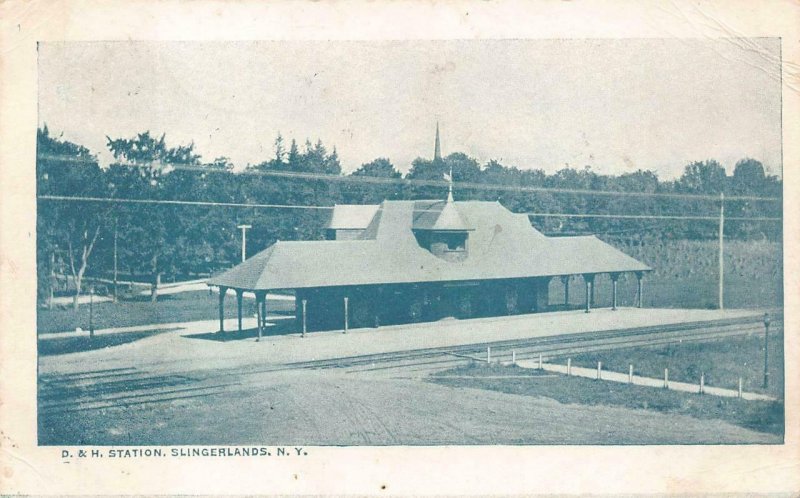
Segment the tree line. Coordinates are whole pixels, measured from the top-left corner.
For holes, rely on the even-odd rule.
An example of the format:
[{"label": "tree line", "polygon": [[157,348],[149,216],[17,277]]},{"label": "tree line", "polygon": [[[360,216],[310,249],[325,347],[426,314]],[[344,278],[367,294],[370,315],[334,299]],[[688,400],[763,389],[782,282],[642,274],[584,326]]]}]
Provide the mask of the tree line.
[{"label": "tree line", "polygon": [[[151,282],[155,301],[161,278],[180,279],[205,275],[231,266],[240,260],[241,242],[237,224],[253,225],[247,234],[248,255],[281,240],[321,239],[331,211],[304,209],[272,209],[37,200],[37,261],[40,300],[52,294],[57,276],[68,275],[76,304],[87,276],[108,278],[116,265],[117,273],[126,279]],[[164,137],[145,132],[126,138],[106,138],[114,162],[103,168],[88,148],[52,135],[46,125],[37,131],[37,195],[83,197],[202,201],[310,206],[375,203],[388,199],[445,198],[445,188],[424,183],[335,181],[313,175],[343,175],[336,148],[330,150],[320,141],[287,145],[280,134],[274,141],[274,156],[237,173],[227,157],[204,162],[192,144],[169,145]],[[459,151],[439,160],[416,158],[405,176],[386,158],[376,158],[346,176],[406,180],[442,181],[443,174],[452,170],[458,200],[496,200],[512,211],[533,213],[610,214],[677,216],[717,216],[720,202],[682,198],[517,191],[503,186],[646,193],[719,195],[781,198],[782,179],[765,173],[762,163],[750,158],[741,159],[730,176],[716,160],[690,162],[679,179],[663,181],[653,171],[643,170],[617,175],[602,175],[586,167],[582,169],[564,168],[551,175],[540,169],[521,169],[492,160],[484,164]],[[610,236],[703,239],[717,237],[717,223],[704,220],[649,220],[617,218],[533,217],[532,225],[550,235],[593,233]],[[779,240],[782,224],[772,221],[726,222],[726,238]],[[725,202],[726,217],[781,217],[781,203],[751,200]],[[258,172],[312,173],[305,177],[262,175]],[[484,188],[459,188],[457,183],[482,184]]]}]

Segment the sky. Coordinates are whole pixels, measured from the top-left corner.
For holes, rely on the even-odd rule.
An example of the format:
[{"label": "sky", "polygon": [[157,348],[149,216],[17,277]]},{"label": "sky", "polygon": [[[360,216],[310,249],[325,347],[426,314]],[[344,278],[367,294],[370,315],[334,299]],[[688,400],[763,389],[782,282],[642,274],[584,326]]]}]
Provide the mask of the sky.
[{"label": "sky", "polygon": [[39,122],[64,139],[88,146],[104,165],[111,161],[105,138],[131,137],[140,132],[165,133],[168,146],[193,142],[206,162],[224,155],[239,168],[273,158],[277,133],[300,144],[319,139],[330,149],[335,146],[346,173],[378,157],[388,157],[400,171],[406,171],[415,157],[432,158],[436,123],[440,124],[443,155],[463,151],[483,164],[494,158],[507,166],[553,172],[568,166],[612,175],[649,168],[663,179],[676,178],[691,161],[716,159],[732,173],[736,161],[749,156],[762,162],[770,174],[781,174],[781,100],[779,40],[640,39],[636,40],[525,40],[274,42],[89,42],[43,43],[39,46]]}]

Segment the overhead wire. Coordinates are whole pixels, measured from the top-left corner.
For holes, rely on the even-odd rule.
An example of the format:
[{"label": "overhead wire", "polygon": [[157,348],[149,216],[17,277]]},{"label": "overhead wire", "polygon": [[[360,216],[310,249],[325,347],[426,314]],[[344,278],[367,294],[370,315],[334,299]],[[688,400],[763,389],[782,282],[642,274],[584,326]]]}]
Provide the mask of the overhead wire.
[{"label": "overhead wire", "polygon": [[[351,183],[392,185],[405,186],[447,187],[449,183],[438,180],[376,177],[356,175],[341,175],[248,168],[237,172],[222,168],[214,164],[190,164],[149,162],[143,163],[115,162],[111,164],[133,168],[149,168],[166,173],[177,170],[204,173],[228,174],[254,176]],[[721,200],[719,195],[658,192],[637,192],[530,186],[501,184],[492,184],[472,182],[457,182],[460,189],[477,190],[544,193],[571,195],[603,196],[618,197],[661,198],[717,202]],[[734,195],[723,198],[725,202],[749,201],[766,202],[782,202],[781,197],[767,197],[759,196]],[[68,156],[40,154],[36,159],[92,164],[97,162],[86,158],[79,158]]]},{"label": "overhead wire", "polygon": [[[170,205],[179,206],[212,207],[274,209],[328,210],[333,210],[336,206],[281,204],[245,203],[156,199],[142,199],[103,197],[75,196],[47,195],[47,194],[37,196],[37,199],[45,201],[84,202],[124,204]],[[530,217],[584,218],[637,219],[699,220],[718,220],[718,216],[655,215],[639,215],[596,213],[547,213],[526,212],[517,214],[524,214]],[[725,221],[781,221],[782,217],[725,217]]]}]

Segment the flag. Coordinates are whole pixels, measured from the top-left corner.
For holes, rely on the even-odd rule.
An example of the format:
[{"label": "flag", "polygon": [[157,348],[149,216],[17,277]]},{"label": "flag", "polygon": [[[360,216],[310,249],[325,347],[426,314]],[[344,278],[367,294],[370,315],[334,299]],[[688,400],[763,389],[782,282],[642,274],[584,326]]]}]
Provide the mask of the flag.
[{"label": "flag", "polygon": [[444,176],[445,181],[450,182],[452,182],[452,178],[450,174],[446,173],[443,173],[443,178]]}]

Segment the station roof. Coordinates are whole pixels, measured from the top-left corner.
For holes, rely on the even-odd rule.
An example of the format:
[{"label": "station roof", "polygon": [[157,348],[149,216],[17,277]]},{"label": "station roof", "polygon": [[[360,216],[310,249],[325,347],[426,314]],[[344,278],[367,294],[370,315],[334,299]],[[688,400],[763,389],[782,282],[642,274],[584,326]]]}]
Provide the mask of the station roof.
[{"label": "station roof", "polygon": [[380,205],[357,205],[339,204],[334,206],[333,214],[327,228],[330,229],[363,229],[367,227],[378,209]]},{"label": "station roof", "polygon": [[[547,237],[531,226],[527,215],[512,213],[497,202],[465,201],[452,203],[464,225],[471,228],[468,244],[469,254],[465,261],[451,262],[440,259],[419,245],[413,233],[417,209],[426,205],[420,201],[385,201],[377,207],[358,240],[310,241],[280,241],[233,268],[209,279],[208,285],[251,290],[270,290],[338,286],[518,278],[651,270],[647,266],[593,236],[567,237]],[[337,218],[336,207],[332,220]],[[443,201],[426,201],[432,204]]]}]

